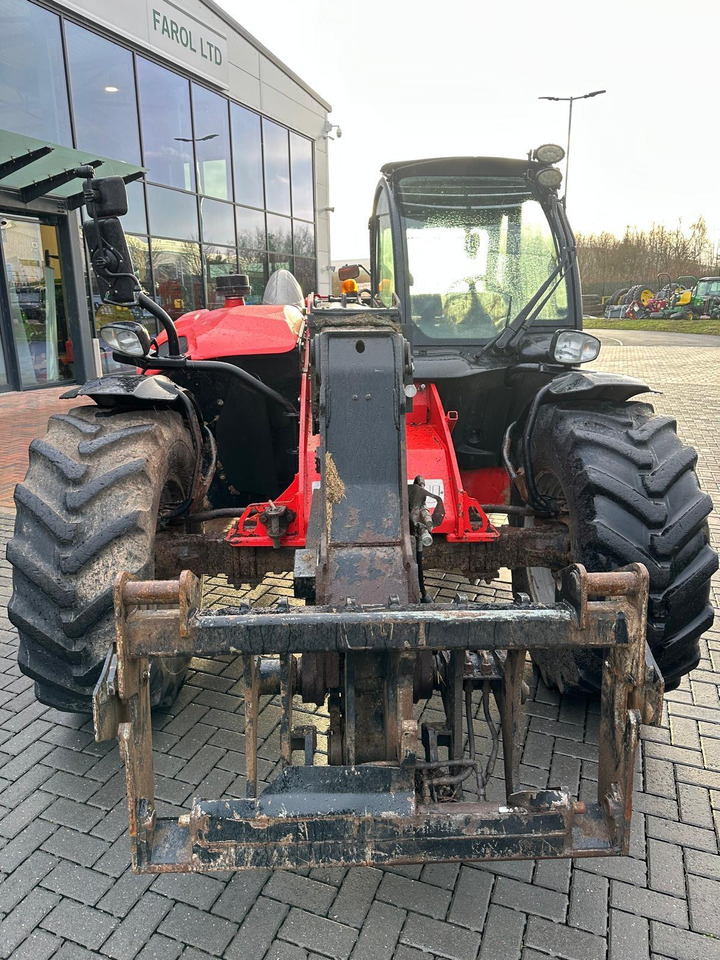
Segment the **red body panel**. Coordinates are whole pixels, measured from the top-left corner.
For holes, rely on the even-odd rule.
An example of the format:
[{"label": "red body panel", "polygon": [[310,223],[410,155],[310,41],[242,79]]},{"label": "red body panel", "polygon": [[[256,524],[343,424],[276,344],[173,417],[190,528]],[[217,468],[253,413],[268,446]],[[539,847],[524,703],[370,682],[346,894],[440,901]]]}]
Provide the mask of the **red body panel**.
[{"label": "red body panel", "polygon": [[[297,307],[278,305],[239,306],[226,306],[216,310],[198,310],[180,317],[176,322],[178,335],[187,338],[187,354],[194,360],[217,359],[232,356],[250,356],[286,353],[296,348],[303,325],[303,315]],[[159,345],[168,339],[164,331],[156,337]]]}]

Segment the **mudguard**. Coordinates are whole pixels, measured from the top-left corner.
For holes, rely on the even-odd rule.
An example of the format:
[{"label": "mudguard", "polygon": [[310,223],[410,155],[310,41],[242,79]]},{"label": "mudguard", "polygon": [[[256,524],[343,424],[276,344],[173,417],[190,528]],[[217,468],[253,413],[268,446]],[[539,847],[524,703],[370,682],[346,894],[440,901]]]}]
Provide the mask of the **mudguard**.
[{"label": "mudguard", "polygon": [[545,403],[567,399],[608,399],[624,401],[640,393],[658,393],[638,378],[605,372],[573,370],[554,379],[547,387],[542,396],[541,403]]},{"label": "mudguard", "polygon": [[135,374],[118,374],[95,379],[88,382],[63,394],[60,399],[74,399],[79,396],[89,396],[100,406],[127,406],[146,407],[150,405],[177,403],[184,392],[181,387],[162,375],[147,376]]}]

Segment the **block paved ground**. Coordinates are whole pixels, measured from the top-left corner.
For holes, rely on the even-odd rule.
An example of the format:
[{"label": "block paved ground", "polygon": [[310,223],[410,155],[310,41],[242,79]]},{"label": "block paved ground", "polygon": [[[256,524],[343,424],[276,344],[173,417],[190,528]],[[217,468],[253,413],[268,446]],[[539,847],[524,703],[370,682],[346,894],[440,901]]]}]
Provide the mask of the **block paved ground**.
[{"label": "block paved ground", "polygon": [[[2,610],[0,617],[0,957],[15,960],[80,960],[96,956],[118,960],[208,960],[209,956],[238,960],[434,960],[539,960],[550,955],[571,960],[720,960],[720,628],[706,634],[701,665],[667,700],[662,728],[645,728],[637,780],[632,850],[629,858],[414,867],[137,878],[129,873],[123,777],[115,745],[95,744],[88,719],[59,714],[35,703],[31,683],[19,674],[15,661],[16,636]],[[177,704],[155,718],[157,792],[165,811],[181,812],[193,795],[237,795],[243,786],[243,725],[236,662],[198,660]],[[698,447],[703,484],[720,505],[720,352],[704,345],[642,346],[641,335],[622,335],[632,346],[605,346],[600,367],[643,376],[664,393],[651,399],[659,412],[676,415],[683,438]],[[583,797],[593,795],[596,773],[597,710],[594,703],[557,695],[537,682],[528,663],[531,690],[521,776],[529,786],[569,785]],[[25,444],[48,412],[35,394],[0,398],[0,425],[17,452],[0,451],[3,483],[8,487],[22,475]],[[272,776],[278,751],[278,707],[270,701],[262,712],[261,777]],[[288,580],[276,577],[254,591],[259,604],[292,592]],[[218,579],[208,585],[208,604],[226,603],[227,588]],[[0,504],[0,538],[11,536],[12,514]],[[0,562],[0,601],[8,602],[10,570]],[[507,581],[473,591],[479,596],[508,594]],[[434,590],[455,592],[455,581],[435,577]],[[320,711],[307,717],[319,727],[321,747],[325,722]],[[710,524],[718,542],[720,519],[715,513]]]}]

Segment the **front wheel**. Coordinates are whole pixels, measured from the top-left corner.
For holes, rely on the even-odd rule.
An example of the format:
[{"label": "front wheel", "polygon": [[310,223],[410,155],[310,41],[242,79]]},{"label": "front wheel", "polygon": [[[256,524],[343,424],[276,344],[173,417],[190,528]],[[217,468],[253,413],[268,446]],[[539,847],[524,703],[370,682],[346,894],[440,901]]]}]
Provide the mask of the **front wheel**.
[{"label": "front wheel", "polygon": [[[181,416],[175,411],[117,411],[85,406],[51,417],[46,438],[31,443],[29,468],[25,480],[16,489],[17,516],[14,535],[6,551],[13,568],[13,591],[7,611],[19,634],[18,660],[21,671],[34,679],[37,699],[64,712],[89,712],[92,694],[108,649],[114,639],[113,581],[118,573],[126,570],[141,579],[151,579],[154,572],[154,546],[158,518],[184,501],[192,484],[195,460],[192,443]],[[151,696],[153,705],[170,704],[182,685],[189,657],[154,659],[151,664]]]},{"label": "front wheel", "polygon": [[[573,401],[541,408],[532,441],[532,461],[539,491],[558,499],[569,525],[573,561],[584,564],[589,571],[609,571],[635,561],[648,567],[650,582],[647,639],[664,676],[667,690],[673,689],[699,662],[699,638],[713,623],[713,610],[709,600],[711,578],[719,563],[709,541],[707,518],[713,507],[710,497],[701,491],[695,471],[697,452],[679,442],[674,419],[654,415],[652,407],[646,403],[601,401],[590,404]],[[571,650],[558,652],[537,651],[532,655],[546,682],[568,692],[597,692],[600,687],[603,654],[595,650]],[[539,567],[514,572],[514,590],[529,593],[536,602],[554,602],[554,571]]]}]

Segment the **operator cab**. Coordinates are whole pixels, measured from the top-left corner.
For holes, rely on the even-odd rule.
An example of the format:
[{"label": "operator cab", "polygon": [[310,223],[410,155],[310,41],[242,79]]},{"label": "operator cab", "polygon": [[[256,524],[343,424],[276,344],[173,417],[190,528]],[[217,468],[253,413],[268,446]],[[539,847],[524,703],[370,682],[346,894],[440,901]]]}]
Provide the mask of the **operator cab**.
[{"label": "operator cab", "polygon": [[550,334],[561,328],[581,327],[580,298],[572,235],[556,192],[561,172],[546,162],[488,158],[447,158],[384,165],[370,224],[372,260],[372,290],[384,306],[398,305],[416,353],[422,348],[448,347],[471,351],[498,338],[543,287],[542,296],[533,304],[532,315],[522,326]]}]

